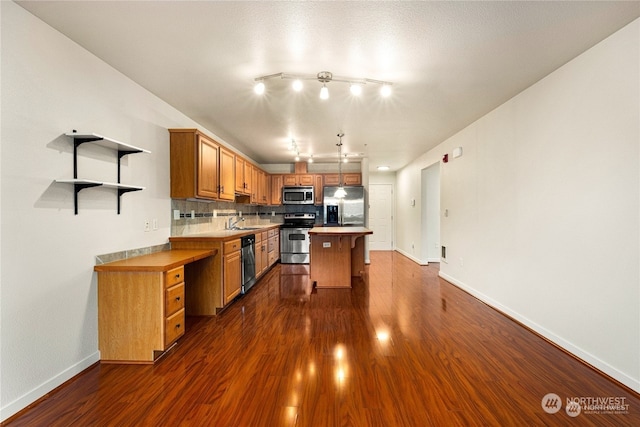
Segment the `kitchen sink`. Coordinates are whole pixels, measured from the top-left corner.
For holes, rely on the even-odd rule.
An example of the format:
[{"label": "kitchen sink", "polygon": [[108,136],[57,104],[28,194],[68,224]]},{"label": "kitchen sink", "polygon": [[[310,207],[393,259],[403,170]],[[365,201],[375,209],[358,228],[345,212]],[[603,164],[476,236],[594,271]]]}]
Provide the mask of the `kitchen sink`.
[{"label": "kitchen sink", "polygon": [[245,230],[258,230],[264,228],[262,227],[234,227],[230,230],[240,230],[238,231]]}]

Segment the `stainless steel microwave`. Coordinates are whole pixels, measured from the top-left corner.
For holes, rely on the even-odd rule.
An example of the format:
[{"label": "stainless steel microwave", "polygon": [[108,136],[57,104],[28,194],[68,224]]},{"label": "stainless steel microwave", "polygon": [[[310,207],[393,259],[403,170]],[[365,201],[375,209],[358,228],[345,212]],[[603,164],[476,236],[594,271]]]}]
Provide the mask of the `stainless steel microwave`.
[{"label": "stainless steel microwave", "polygon": [[282,192],[282,204],[289,204],[302,205],[306,204],[313,205],[314,203],[314,186],[284,186]]}]

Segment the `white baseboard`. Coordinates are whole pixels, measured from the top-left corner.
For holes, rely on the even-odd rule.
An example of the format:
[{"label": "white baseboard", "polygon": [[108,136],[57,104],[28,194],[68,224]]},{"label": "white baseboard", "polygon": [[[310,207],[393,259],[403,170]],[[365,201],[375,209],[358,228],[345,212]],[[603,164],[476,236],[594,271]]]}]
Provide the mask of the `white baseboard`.
[{"label": "white baseboard", "polygon": [[428,264],[426,261],[422,260],[421,260],[410,254],[400,249],[396,248],[394,250],[396,251],[420,265],[423,266]]},{"label": "white baseboard", "polygon": [[493,308],[519,322],[578,358],[594,367],[603,373],[625,385],[635,391],[640,393],[640,381],[629,376],[589,353],[536,323],[487,296],[479,292],[462,282],[440,271],[439,276],[485,303]]},{"label": "white baseboard", "polygon": [[56,388],[80,373],[100,360],[100,356],[99,352],[95,352],[86,358],[73,365],[25,394],[17,399],[0,408],[0,422],[4,421],[9,418],[47,394]]}]

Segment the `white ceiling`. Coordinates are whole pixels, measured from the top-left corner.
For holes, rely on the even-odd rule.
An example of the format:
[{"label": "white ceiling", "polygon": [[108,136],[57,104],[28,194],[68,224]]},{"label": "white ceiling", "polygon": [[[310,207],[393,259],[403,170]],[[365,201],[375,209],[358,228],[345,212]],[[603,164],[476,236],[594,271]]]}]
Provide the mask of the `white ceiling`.
[{"label": "white ceiling", "polygon": [[[395,171],[630,22],[640,16],[640,1],[402,2],[334,2],[136,1],[21,1],[17,3],[51,25],[254,160],[262,164],[292,162],[292,155],[287,149],[292,136],[302,152],[312,152],[317,157],[337,157],[337,132],[344,132],[344,152],[365,154],[372,170],[383,163]],[[254,78],[279,72],[314,74],[326,70],[336,75],[368,78],[394,82],[392,97],[381,100],[374,85],[366,85],[360,99],[350,96],[347,83],[329,82],[330,100],[319,100],[320,82],[308,80],[302,93],[290,91],[290,80],[267,80],[267,93],[261,97],[253,93]]]}]

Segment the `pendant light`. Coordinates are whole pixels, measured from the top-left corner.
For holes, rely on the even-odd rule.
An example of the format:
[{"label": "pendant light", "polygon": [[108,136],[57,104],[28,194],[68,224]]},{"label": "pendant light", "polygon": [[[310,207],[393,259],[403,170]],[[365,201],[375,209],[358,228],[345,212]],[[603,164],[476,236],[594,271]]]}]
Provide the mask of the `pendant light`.
[{"label": "pendant light", "polygon": [[342,138],[344,135],[344,133],[340,133],[337,135],[340,139],[338,144],[336,144],[338,147],[338,158],[339,180],[339,188],[335,191],[334,196],[336,198],[343,198],[347,195],[346,191],[343,186],[342,179]]}]

